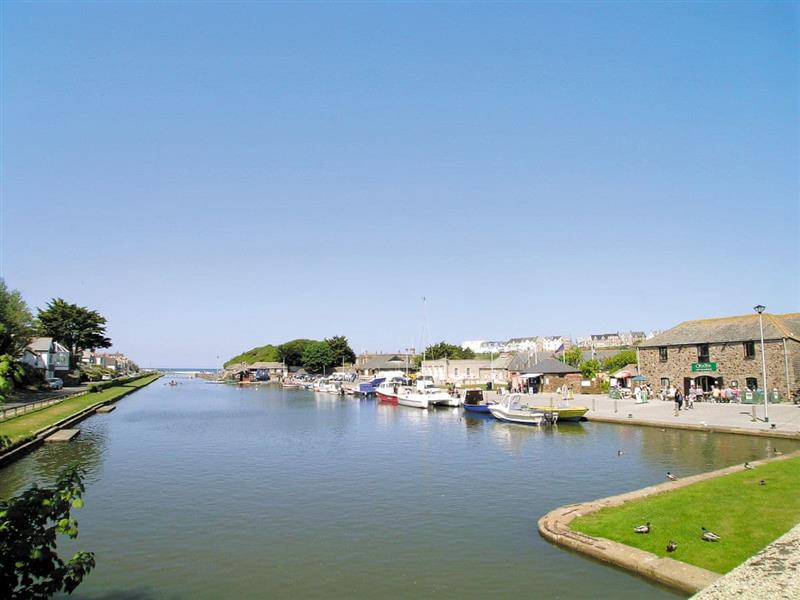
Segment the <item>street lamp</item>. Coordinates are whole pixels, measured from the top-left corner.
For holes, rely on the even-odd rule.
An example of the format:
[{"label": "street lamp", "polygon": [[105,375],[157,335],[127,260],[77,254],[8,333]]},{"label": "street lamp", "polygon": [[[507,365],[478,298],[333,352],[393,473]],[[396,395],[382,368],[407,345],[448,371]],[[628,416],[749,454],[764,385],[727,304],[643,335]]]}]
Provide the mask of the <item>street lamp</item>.
[{"label": "street lamp", "polygon": [[762,305],[758,305],[753,308],[759,314],[760,335],[761,343],[762,365],[763,386],[764,394],[764,419],[765,423],[769,423],[768,410],[768,393],[767,376],[765,354],[763,323],[762,313],[764,312],[766,307]]}]

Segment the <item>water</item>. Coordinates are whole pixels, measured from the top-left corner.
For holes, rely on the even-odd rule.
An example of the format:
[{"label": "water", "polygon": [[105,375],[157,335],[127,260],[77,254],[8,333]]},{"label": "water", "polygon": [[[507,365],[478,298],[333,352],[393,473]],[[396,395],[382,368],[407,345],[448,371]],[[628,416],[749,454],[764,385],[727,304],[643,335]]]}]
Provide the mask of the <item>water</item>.
[{"label": "water", "polygon": [[[81,435],[72,443],[47,445],[0,471],[0,496],[9,496],[34,481],[51,482],[64,464],[77,460],[88,468],[86,507],[76,512],[81,534],[75,542],[61,542],[65,554],[81,548],[96,552],[98,566],[72,596],[79,598],[405,598],[411,597],[472,598],[525,596],[561,598],[642,598],[675,597],[671,592],[621,571],[565,551],[542,540],[535,529],[538,518],[557,506],[619,493],[664,481],[666,471],[687,475],[764,457],[770,439],[585,423],[559,425],[557,431],[504,424],[485,418],[462,415],[457,409],[422,410],[275,388],[239,388],[186,380],[174,388],[160,381],[120,401],[116,411],[81,422]],[[787,452],[798,443],[778,443]]]}]

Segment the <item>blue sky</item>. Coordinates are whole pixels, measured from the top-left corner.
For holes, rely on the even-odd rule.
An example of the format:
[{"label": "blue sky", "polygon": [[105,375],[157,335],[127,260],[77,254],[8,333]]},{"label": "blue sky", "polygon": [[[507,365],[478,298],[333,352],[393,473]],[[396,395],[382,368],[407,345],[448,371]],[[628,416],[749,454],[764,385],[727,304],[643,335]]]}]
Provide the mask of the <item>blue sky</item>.
[{"label": "blue sky", "polygon": [[35,308],[54,296],[94,307],[107,316],[114,345],[144,365],[212,366],[243,349],[297,337],[349,336],[355,350],[395,350],[419,344],[426,296],[427,342],[665,328],[685,319],[746,313],[757,302],[778,313],[800,309],[799,5],[790,3],[567,3],[397,4],[6,3],[2,4],[2,275]]}]

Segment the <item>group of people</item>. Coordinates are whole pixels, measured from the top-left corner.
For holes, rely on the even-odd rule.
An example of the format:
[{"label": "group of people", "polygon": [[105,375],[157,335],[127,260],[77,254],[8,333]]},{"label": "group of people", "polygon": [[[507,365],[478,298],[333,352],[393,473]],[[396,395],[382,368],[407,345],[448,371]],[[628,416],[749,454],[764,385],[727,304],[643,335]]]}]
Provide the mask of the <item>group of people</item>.
[{"label": "group of people", "polygon": [[737,387],[728,386],[724,387],[713,385],[710,391],[706,392],[703,389],[692,384],[686,394],[681,390],[672,385],[661,390],[660,397],[662,401],[674,401],[676,405],[676,410],[682,410],[691,409],[696,401],[708,401],[717,403],[721,402],[728,403],[737,403],[741,401],[741,390]]}]

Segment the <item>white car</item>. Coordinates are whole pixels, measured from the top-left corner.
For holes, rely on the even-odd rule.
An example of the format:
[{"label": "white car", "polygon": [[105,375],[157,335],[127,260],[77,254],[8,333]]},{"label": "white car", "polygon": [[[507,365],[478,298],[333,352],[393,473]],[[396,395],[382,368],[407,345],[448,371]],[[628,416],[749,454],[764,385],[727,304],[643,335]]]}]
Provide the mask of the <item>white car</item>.
[{"label": "white car", "polygon": [[53,390],[57,390],[63,388],[63,379],[55,377],[50,377],[45,380],[47,385],[49,389]]}]

